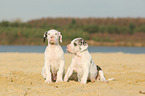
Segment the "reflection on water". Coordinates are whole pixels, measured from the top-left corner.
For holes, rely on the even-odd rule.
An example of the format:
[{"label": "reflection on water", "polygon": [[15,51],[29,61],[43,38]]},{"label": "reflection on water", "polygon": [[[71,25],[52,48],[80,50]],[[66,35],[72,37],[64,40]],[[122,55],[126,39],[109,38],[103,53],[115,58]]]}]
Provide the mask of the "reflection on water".
[{"label": "reflection on water", "polygon": [[[103,47],[93,46],[89,46],[88,48],[89,52],[93,53],[94,52],[100,52],[104,53],[115,52],[132,53],[137,54],[144,54],[145,52],[145,47]],[[43,53],[45,50],[46,46],[21,46],[5,45],[7,46],[3,45],[0,45],[0,52],[22,52],[26,53],[24,52],[35,53]],[[63,49],[66,54],[66,46],[62,46]]]}]

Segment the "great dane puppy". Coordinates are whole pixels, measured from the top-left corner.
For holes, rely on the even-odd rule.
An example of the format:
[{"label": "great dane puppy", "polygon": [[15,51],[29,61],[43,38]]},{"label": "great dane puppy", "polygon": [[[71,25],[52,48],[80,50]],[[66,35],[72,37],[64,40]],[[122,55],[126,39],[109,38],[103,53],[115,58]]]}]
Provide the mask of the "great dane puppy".
[{"label": "great dane puppy", "polygon": [[101,68],[94,63],[90,54],[88,51],[88,45],[85,41],[85,40],[81,38],[77,38],[73,40],[72,40],[70,44],[68,45],[67,46],[67,51],[72,54],[76,54],[75,55],[72,59],[71,65],[70,65],[64,78],[64,81],[67,82],[69,77],[72,75],[74,69],[77,73],[78,81],[84,84],[88,83],[87,82],[87,80],[91,80],[91,82],[94,82],[96,79],[102,81],[108,82],[109,81],[105,79],[104,74]]},{"label": "great dane puppy", "polygon": [[59,44],[59,40],[62,44],[62,36],[60,32],[56,30],[52,29],[53,30],[50,30],[46,32],[45,31],[44,38],[44,43],[45,41],[46,36],[48,40],[48,45],[45,50],[44,55],[44,68],[43,66],[42,71],[41,73],[43,77],[45,80],[45,82],[49,83],[53,81],[53,82],[57,81],[55,82],[61,82],[63,81],[64,71],[65,62],[64,57],[64,53],[60,45]]}]

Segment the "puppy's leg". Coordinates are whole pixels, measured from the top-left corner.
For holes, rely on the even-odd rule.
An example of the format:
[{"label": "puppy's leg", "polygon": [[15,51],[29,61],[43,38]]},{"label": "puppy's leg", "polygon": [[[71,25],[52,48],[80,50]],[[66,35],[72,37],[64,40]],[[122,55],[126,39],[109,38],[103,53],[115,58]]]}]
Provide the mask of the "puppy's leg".
[{"label": "puppy's leg", "polygon": [[50,67],[48,68],[46,68],[46,74],[47,76],[45,82],[49,83],[52,82],[51,76]]},{"label": "puppy's leg", "polygon": [[65,63],[64,60],[61,60],[58,72],[57,73],[57,78],[56,82],[63,82],[62,78],[64,73],[64,67]]},{"label": "puppy's leg", "polygon": [[46,78],[45,82],[49,83],[52,82],[51,76],[50,67],[48,61],[45,61],[44,67],[45,67],[46,74]]},{"label": "puppy's leg", "polygon": [[92,83],[95,82],[97,75],[96,77],[97,73],[95,69],[95,72],[91,72],[90,70],[90,74],[88,80],[92,82]]},{"label": "puppy's leg", "polygon": [[107,81],[102,70],[99,71],[100,81],[107,82],[108,82],[108,79]]},{"label": "puppy's leg", "polygon": [[46,81],[46,74],[45,67],[43,67],[42,70],[41,74]]},{"label": "puppy's leg", "polygon": [[81,82],[82,84],[86,84],[87,82],[88,77],[89,73],[89,67],[87,66],[83,66],[83,73],[84,71],[82,78],[81,77]]},{"label": "puppy's leg", "polygon": [[99,80],[103,82],[108,82],[108,79],[107,81],[102,70],[99,66],[96,66],[98,71],[98,74],[97,79],[101,79]]},{"label": "puppy's leg", "polygon": [[69,77],[72,75],[73,71],[73,67],[71,65],[68,69],[66,74],[64,78],[64,81],[67,82]]},{"label": "puppy's leg", "polygon": [[81,76],[78,74],[77,73],[78,81],[81,82]]},{"label": "puppy's leg", "polygon": [[89,79],[91,82],[95,82],[96,78],[98,74],[98,71],[96,69],[96,65],[94,64],[90,66],[90,72]]}]

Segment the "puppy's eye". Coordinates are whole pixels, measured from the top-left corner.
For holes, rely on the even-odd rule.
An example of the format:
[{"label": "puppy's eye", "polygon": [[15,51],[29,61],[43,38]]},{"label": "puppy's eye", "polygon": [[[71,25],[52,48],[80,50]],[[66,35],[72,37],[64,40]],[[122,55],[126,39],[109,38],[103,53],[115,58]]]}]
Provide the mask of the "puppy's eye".
[{"label": "puppy's eye", "polygon": [[76,42],[75,44],[74,42],[74,46],[77,46]]},{"label": "puppy's eye", "polygon": [[50,35],[50,33],[47,34]]},{"label": "puppy's eye", "polygon": [[57,35],[57,33],[54,34]]}]

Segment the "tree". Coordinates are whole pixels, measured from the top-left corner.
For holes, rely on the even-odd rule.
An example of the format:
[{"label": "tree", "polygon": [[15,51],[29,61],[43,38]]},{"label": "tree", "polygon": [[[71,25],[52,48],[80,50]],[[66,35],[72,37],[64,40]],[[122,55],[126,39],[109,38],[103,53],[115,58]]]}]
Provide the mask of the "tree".
[{"label": "tree", "polygon": [[131,35],[134,34],[135,25],[132,23],[129,24],[130,32],[129,32]]}]

